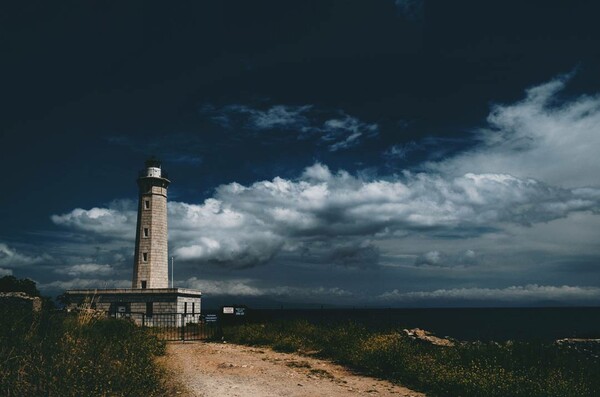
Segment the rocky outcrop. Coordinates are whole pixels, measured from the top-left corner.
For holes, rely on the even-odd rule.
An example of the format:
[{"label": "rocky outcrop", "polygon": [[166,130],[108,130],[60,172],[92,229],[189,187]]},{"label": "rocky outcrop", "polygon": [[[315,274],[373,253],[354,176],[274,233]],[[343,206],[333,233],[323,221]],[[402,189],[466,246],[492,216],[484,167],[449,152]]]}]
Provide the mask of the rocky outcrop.
[{"label": "rocky outcrop", "polygon": [[434,336],[431,332],[417,328],[412,329],[403,329],[403,333],[411,339],[416,340],[434,345],[441,346],[454,346],[455,344],[452,340],[438,337]]},{"label": "rocky outcrop", "polygon": [[555,340],[555,344],[564,348],[571,349],[583,354],[596,358],[600,358],[600,339],[573,338],[564,338],[564,339]]},{"label": "rocky outcrop", "polygon": [[42,302],[40,298],[31,296],[23,292],[0,292],[0,305],[7,307],[25,307],[30,308],[34,312],[40,312],[42,308]]}]

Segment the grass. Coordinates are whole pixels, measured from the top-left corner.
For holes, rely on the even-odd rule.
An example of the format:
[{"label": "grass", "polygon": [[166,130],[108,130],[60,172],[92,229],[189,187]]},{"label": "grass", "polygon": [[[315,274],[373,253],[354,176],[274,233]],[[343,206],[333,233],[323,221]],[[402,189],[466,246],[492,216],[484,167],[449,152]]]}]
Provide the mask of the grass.
[{"label": "grass", "polygon": [[165,344],[148,331],[125,320],[99,318],[86,311],[72,316],[46,309],[38,314],[22,308],[1,306],[0,311],[0,396],[17,396],[161,396],[169,393],[163,380],[163,373],[154,360],[155,356],[164,354]]},{"label": "grass", "polygon": [[319,356],[329,358],[370,375],[390,380],[426,392],[432,396],[541,397],[600,396],[600,361],[597,354],[583,353],[551,343],[531,341],[516,342],[460,343],[452,347],[431,345],[410,339],[401,333],[390,331],[373,331],[357,325],[321,326],[302,321],[288,323],[250,324],[223,329],[227,340],[237,343],[256,346],[266,345],[283,352],[317,352]]}]

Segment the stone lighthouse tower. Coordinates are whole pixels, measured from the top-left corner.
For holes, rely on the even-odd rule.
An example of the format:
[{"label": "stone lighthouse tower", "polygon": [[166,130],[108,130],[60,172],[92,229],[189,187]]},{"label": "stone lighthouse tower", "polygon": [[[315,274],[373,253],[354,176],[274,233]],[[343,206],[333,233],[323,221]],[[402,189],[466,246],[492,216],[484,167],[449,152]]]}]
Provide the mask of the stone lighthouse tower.
[{"label": "stone lighthouse tower", "polygon": [[168,266],[167,189],[170,182],[167,178],[167,174],[161,169],[161,162],[153,157],[145,161],[145,169],[141,170],[137,182],[139,189],[139,196],[133,276],[132,289],[168,288]]},{"label": "stone lighthouse tower", "polygon": [[[70,302],[68,308],[89,307],[90,303],[98,310],[104,311],[114,317],[129,317],[139,324],[147,326],[179,327],[183,330],[185,324],[200,322],[201,306],[201,292],[193,289],[168,287],[167,197],[167,189],[170,183],[166,173],[162,171],[160,161],[153,157],[146,161],[144,169],[140,171],[137,181],[139,189],[139,197],[132,288],[84,289],[77,289],[65,291]],[[187,337],[182,330],[181,339]]]}]

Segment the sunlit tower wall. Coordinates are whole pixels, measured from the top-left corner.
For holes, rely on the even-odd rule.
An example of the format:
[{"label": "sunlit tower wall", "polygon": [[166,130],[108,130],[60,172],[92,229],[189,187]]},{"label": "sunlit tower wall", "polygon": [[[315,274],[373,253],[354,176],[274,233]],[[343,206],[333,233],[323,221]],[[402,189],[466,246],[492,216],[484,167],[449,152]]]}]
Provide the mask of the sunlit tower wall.
[{"label": "sunlit tower wall", "polygon": [[167,216],[167,189],[170,183],[165,172],[161,168],[161,162],[155,158],[151,158],[145,162],[145,169],[141,170],[137,182],[139,189],[139,197],[134,260],[134,267],[132,283],[132,288],[144,289],[149,288],[168,288],[168,239]]}]

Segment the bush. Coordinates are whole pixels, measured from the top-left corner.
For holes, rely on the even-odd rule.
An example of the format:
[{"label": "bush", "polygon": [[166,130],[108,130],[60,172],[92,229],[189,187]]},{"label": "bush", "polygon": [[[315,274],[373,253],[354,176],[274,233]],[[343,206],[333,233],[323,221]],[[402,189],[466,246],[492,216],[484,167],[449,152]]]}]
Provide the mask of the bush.
[{"label": "bush", "polygon": [[584,354],[573,349],[543,342],[465,343],[452,346],[437,346],[413,340],[397,332],[375,332],[354,324],[347,324],[336,326],[316,326],[304,321],[286,323],[281,322],[259,325],[255,324],[223,329],[226,338],[233,342],[254,345],[269,345],[279,351],[317,351],[319,355],[330,358],[366,373],[426,391],[434,396],[541,397],[600,396],[600,361],[597,354]]},{"label": "bush", "polygon": [[23,292],[31,296],[39,297],[40,293],[37,287],[35,282],[29,279],[18,279],[11,275],[0,277],[0,292]]},{"label": "bush", "polygon": [[145,329],[125,320],[104,319],[82,322],[75,316],[69,316],[61,312],[44,311],[38,314],[18,308],[4,309],[0,316],[0,396],[113,396],[166,395],[161,373],[153,359],[155,355],[164,354],[165,343],[153,336]]}]

